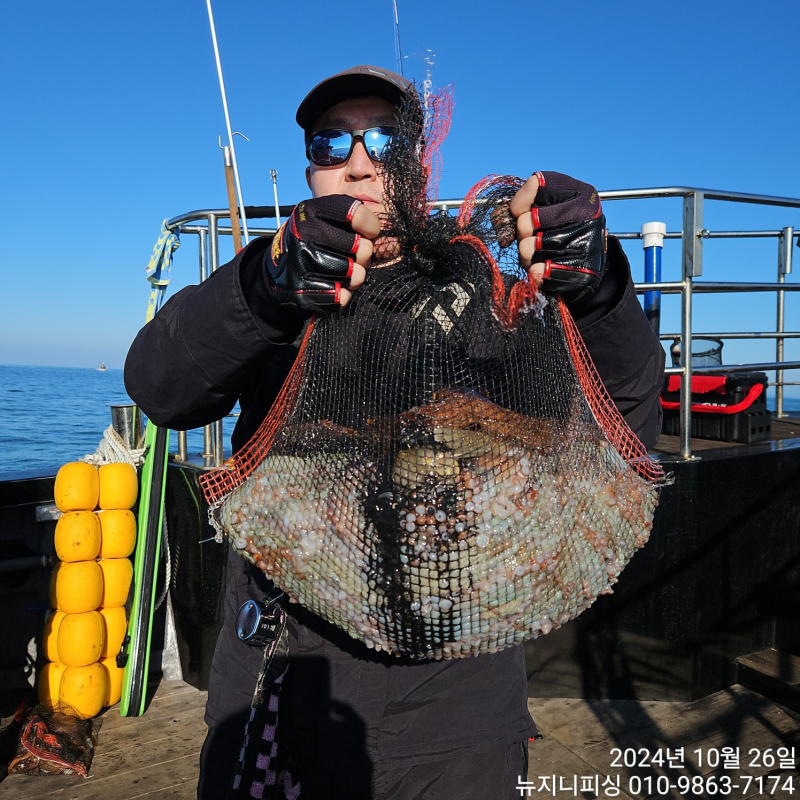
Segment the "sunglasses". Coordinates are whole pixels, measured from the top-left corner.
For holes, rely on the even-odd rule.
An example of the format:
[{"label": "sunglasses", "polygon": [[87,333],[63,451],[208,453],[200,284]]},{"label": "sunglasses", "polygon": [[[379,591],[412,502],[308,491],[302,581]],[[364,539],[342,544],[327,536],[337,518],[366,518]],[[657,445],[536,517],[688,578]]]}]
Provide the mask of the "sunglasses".
[{"label": "sunglasses", "polygon": [[334,166],[346,163],[350,157],[356,141],[360,140],[363,144],[369,157],[375,162],[379,163],[383,161],[384,152],[392,136],[398,132],[396,128],[383,126],[362,130],[349,130],[335,129],[323,130],[306,138],[306,156],[311,163],[318,166]]}]

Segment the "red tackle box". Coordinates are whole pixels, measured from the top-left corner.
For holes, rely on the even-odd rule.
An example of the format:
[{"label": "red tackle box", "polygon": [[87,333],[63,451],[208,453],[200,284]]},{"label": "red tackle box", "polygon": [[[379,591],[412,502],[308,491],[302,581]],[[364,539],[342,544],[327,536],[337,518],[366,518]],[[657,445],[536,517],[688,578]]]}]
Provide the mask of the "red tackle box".
[{"label": "red tackle box", "polygon": [[[771,414],[766,405],[767,376],[760,372],[743,372],[717,376],[701,375],[692,375],[692,437],[730,442],[749,443],[769,439],[771,432]],[[668,376],[661,398],[664,414],[662,432],[667,435],[679,435],[680,427],[679,413],[681,376]]]}]

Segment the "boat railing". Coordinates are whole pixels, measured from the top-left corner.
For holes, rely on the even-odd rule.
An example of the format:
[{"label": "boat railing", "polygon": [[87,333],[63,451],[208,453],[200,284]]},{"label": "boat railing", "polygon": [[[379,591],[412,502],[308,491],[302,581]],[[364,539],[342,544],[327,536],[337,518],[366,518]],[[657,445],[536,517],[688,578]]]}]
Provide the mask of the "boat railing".
[{"label": "boat railing", "polygon": [[[776,416],[784,416],[784,387],[800,383],[784,381],[784,370],[800,368],[800,361],[787,361],[784,357],[784,340],[800,338],[800,331],[785,331],[785,292],[800,291],[800,283],[786,283],[786,276],[792,272],[792,245],[800,233],[790,226],[775,230],[742,230],[710,231],[703,224],[705,202],[709,200],[800,209],[800,199],[681,186],[604,191],[599,194],[604,201],[680,198],[682,202],[682,231],[665,232],[664,239],[682,239],[681,281],[654,281],[636,284],[637,293],[680,294],[680,331],[675,333],[659,333],[661,340],[673,340],[680,345],[679,365],[665,369],[667,375],[681,375],[680,402],[680,457],[692,460],[691,437],[691,378],[693,373],[712,374],[752,371],[776,372]],[[775,330],[744,332],[694,332],[692,310],[693,296],[697,293],[723,294],[733,292],[775,292],[777,296]],[[703,270],[704,241],[712,239],[758,239],[774,238],[778,242],[777,281],[771,282],[697,281]],[[228,209],[205,209],[189,212],[167,221],[168,227],[183,234],[198,235],[199,275],[201,282],[220,266],[219,236],[232,234],[231,226],[220,224],[220,220],[231,219]],[[691,347],[682,345],[695,339],[774,339],[776,343],[776,360],[747,364],[725,364],[692,368]],[[222,421],[204,427],[204,459],[208,465],[221,465],[223,458]],[[275,218],[275,206],[245,208],[249,220]],[[463,199],[437,200],[431,207],[450,212],[461,206]],[[274,223],[272,227],[249,227],[253,236],[273,236],[277,227]],[[178,458],[186,460],[186,437],[184,432],[178,439]],[[644,235],[640,232],[614,233],[619,239],[639,239]],[[294,206],[280,206],[280,217],[287,217]]]}]

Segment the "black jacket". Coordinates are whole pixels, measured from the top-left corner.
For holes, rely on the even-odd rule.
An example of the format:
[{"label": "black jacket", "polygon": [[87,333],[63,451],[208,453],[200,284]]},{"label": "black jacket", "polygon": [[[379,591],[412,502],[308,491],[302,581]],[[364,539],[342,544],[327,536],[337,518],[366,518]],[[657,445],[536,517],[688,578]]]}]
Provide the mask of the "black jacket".
[{"label": "black jacket", "polygon": [[[372,760],[424,760],[463,748],[520,741],[536,732],[528,714],[523,648],[513,647],[494,654],[450,661],[413,663],[370,650],[315,615],[294,605],[290,607],[290,653],[295,659],[295,679],[287,689],[292,707],[289,730],[308,761],[316,750],[327,753],[334,739],[343,750],[364,749]],[[264,419],[295,359],[303,318],[273,301],[262,261],[268,242],[259,238],[201,285],[186,288],[173,297],[134,340],[124,369],[127,392],[156,424],[178,430],[199,427],[227,414],[238,399],[242,410],[232,440],[234,451],[242,447]],[[609,239],[609,265],[597,294],[572,311],[600,375],[625,419],[648,447],[655,444],[661,427],[659,393],[663,378],[664,354],[636,299],[627,262],[617,240]],[[206,722],[215,727],[248,708],[261,658],[260,652],[237,641],[232,622],[240,603],[269,589],[263,574],[230,551],[225,606],[226,619],[212,664]]]}]

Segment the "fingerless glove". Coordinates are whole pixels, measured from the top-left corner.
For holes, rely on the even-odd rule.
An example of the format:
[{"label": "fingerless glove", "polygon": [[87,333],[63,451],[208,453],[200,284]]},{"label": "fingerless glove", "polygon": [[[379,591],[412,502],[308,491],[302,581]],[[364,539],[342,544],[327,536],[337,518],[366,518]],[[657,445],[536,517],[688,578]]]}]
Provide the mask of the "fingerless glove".
[{"label": "fingerless glove", "polygon": [[293,305],[309,312],[325,313],[339,308],[341,287],[349,285],[361,236],[352,230],[351,222],[360,201],[344,195],[332,195],[304,201],[297,205],[289,218],[275,236],[266,259],[268,275],[275,298],[283,305]]}]

